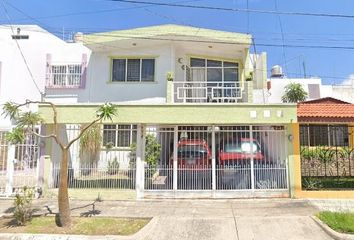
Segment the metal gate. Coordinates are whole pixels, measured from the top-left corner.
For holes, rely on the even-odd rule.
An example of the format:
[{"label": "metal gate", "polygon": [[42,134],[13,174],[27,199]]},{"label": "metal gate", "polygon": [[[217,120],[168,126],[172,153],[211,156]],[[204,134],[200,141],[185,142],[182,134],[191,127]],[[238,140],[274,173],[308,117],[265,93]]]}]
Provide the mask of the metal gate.
[{"label": "metal gate", "polygon": [[8,196],[17,192],[21,190],[24,186],[31,187],[36,187],[38,182],[38,169],[39,153],[38,138],[33,135],[27,135],[24,142],[20,144],[13,145],[8,143],[5,138],[7,131],[1,131],[0,134],[0,195],[4,195]]},{"label": "metal gate", "polygon": [[145,192],[150,193],[154,192],[180,194],[182,197],[185,192],[204,193],[208,192],[215,196],[219,195],[225,197],[232,192],[237,193],[240,197],[259,192],[261,197],[264,192],[281,193],[276,196],[288,196],[287,140],[284,126],[179,126],[155,127],[147,127],[146,133],[145,154]]}]

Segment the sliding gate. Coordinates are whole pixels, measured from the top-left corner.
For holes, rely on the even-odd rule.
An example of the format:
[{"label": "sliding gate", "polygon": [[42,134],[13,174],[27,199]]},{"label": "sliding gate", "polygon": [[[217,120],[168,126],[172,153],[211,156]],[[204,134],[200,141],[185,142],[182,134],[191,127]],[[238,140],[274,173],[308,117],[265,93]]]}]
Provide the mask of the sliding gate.
[{"label": "sliding gate", "polygon": [[258,196],[262,197],[269,196],[288,196],[287,151],[287,140],[284,126],[176,126],[158,127],[154,126],[146,128],[145,159],[146,163],[145,170],[145,194],[159,194],[168,196],[183,197],[188,193],[196,196],[200,193],[204,196],[237,197]]}]

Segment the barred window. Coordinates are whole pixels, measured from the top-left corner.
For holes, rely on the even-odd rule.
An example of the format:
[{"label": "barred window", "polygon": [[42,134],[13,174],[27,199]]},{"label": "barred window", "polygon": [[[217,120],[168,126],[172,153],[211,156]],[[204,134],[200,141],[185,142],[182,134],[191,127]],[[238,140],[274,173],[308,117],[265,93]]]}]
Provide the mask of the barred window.
[{"label": "barred window", "polygon": [[153,82],[155,78],[155,59],[122,59],[112,59],[112,82]]},{"label": "barred window", "polygon": [[52,65],[51,68],[51,85],[53,86],[72,87],[76,87],[80,86],[81,82],[81,75],[82,69],[81,64],[70,64],[66,65]]},{"label": "barred window", "polygon": [[117,147],[129,147],[131,144],[136,142],[136,138],[137,126],[135,125],[121,125],[111,124],[107,124],[103,126],[103,146],[112,145],[110,146]]}]

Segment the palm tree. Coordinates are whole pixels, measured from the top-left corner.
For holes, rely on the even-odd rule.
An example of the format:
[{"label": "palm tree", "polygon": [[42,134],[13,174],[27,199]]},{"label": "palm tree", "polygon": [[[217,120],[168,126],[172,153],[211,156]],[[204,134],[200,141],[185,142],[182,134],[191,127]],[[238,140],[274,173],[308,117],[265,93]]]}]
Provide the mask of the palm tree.
[{"label": "palm tree", "polygon": [[[81,138],[84,133],[92,126],[103,120],[110,119],[116,114],[116,107],[109,103],[100,106],[96,112],[96,118],[91,122],[81,129],[77,137],[65,144],[59,137],[59,131],[57,119],[57,110],[55,104],[48,102],[31,101],[27,100],[25,103],[19,104],[8,102],[4,104],[3,110],[3,114],[16,122],[16,127],[7,136],[7,140],[13,144],[24,142],[26,132],[42,138],[52,138],[60,146],[61,152],[61,157],[59,179],[60,177],[58,195],[59,219],[59,225],[63,227],[71,227],[71,218],[68,191],[68,161],[69,149],[72,144]],[[34,126],[44,122],[39,112],[22,112],[20,107],[32,105],[30,104],[38,104],[50,106],[53,112],[53,130],[50,134],[46,135],[39,134],[34,130]]]},{"label": "palm tree", "polygon": [[309,94],[305,91],[300,83],[291,83],[285,86],[285,92],[283,96],[282,97],[282,102],[287,103],[295,103],[305,101],[308,95]]}]

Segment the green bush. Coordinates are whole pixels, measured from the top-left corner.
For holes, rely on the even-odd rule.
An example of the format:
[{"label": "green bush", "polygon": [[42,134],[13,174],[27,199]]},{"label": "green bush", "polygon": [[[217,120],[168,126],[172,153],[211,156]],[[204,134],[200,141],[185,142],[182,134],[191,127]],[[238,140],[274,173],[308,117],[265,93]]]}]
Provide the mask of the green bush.
[{"label": "green bush", "polygon": [[24,186],[23,190],[23,194],[16,194],[14,202],[14,215],[17,225],[23,226],[24,225],[29,221],[32,219],[32,215],[34,211],[32,205],[32,201],[34,197],[34,191]]},{"label": "green bush", "polygon": [[146,136],[145,153],[145,160],[148,165],[152,167],[156,167],[158,161],[160,157],[161,150],[161,146],[155,136],[151,134],[147,134]]},{"label": "green bush", "polygon": [[114,175],[118,173],[119,171],[119,163],[116,157],[115,156],[114,160],[108,162],[108,169],[107,173],[111,175]]}]

